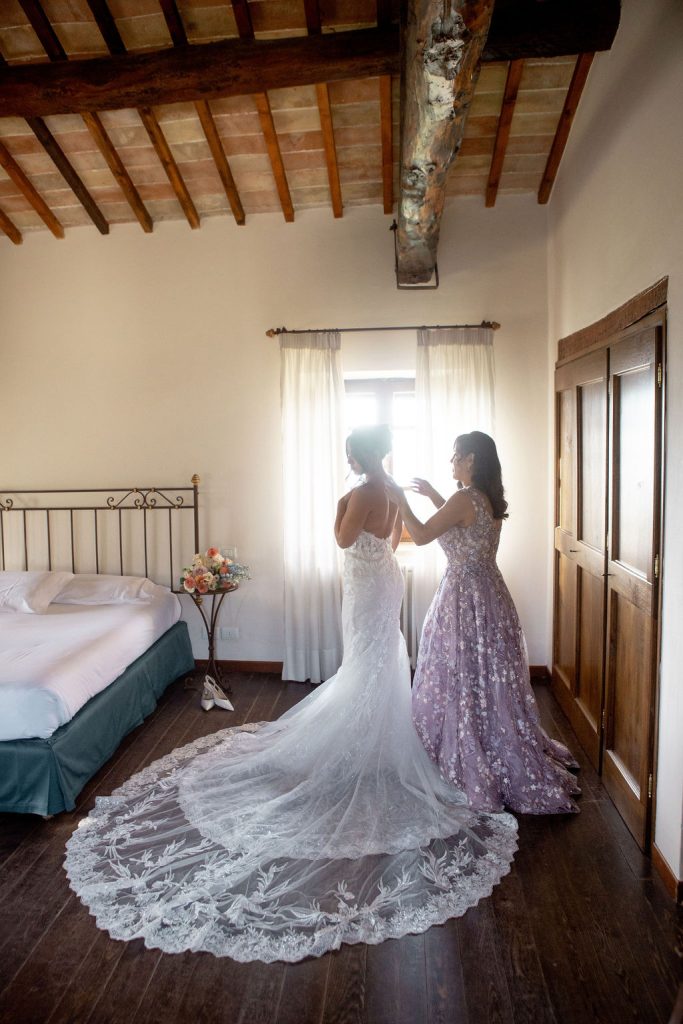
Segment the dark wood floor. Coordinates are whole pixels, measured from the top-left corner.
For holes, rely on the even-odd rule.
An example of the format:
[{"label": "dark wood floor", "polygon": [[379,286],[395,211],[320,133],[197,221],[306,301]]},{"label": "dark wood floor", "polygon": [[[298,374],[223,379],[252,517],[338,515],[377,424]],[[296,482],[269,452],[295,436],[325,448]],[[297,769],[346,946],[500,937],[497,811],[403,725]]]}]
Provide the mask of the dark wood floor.
[{"label": "dark wood floor", "polygon": [[225,1022],[229,1024],[491,1024],[509,1022],[576,1024],[668,1021],[680,976],[681,916],[637,848],[582,754],[564,718],[544,686],[537,690],[546,728],[567,741],[582,761],[581,815],[568,818],[523,818],[520,823],[520,848],[511,871],[489,898],[460,918],[425,933],[373,947],[346,946],[334,953],[294,965],[241,964],[203,954],[168,955],[145,949],[140,940],[124,944],[101,932],[68,887],[62,867],[65,841],[98,794],[107,794],[137,770],[181,744],[229,724],[274,718],[298,701],[309,688],[267,676],[245,675],[234,678],[236,713],[200,711],[197,694],[174,683],[147,722],[126,739],[114,757],[83,792],[77,811],[46,821],[30,816],[0,815],[0,1021],[15,1024]]}]

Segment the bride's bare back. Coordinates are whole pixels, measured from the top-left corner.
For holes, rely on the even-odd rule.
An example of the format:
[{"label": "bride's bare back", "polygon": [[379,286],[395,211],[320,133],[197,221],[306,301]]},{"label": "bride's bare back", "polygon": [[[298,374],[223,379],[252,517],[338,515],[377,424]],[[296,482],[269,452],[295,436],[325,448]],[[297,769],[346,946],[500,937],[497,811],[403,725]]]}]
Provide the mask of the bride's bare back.
[{"label": "bride's bare back", "polygon": [[400,537],[402,523],[397,503],[387,498],[384,479],[373,478],[345,495],[339,502],[335,527],[335,536],[340,547],[347,548],[352,544],[363,530],[381,539],[392,537],[392,544],[395,549]]}]

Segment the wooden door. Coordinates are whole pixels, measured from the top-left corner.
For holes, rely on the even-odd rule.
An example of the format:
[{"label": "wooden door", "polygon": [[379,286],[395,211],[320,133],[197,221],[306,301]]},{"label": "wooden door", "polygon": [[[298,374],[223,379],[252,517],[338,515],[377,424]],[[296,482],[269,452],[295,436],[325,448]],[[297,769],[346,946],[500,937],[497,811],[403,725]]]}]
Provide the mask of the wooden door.
[{"label": "wooden door", "polygon": [[607,350],[601,350],[559,368],[556,375],[557,431],[554,645],[552,678],[554,692],[594,766],[599,771],[603,707],[606,529],[607,423]]},{"label": "wooden door", "polygon": [[656,694],[661,477],[662,357],[663,320],[656,313],[621,334],[619,343],[610,347],[611,424],[609,450],[609,526],[607,576],[607,655],[605,685],[605,730],[603,756],[603,783],[642,849],[647,847],[650,827]]}]

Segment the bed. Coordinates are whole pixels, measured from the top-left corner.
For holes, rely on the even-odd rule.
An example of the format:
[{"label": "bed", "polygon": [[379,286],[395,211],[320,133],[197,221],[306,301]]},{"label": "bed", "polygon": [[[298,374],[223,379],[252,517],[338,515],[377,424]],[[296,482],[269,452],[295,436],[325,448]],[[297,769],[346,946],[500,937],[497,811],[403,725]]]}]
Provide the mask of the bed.
[{"label": "bed", "polygon": [[0,492],[0,811],[51,815],[74,808],[78,794],[92,775],[110,758],[124,737],[150,714],[168,684],[194,669],[194,659],[175,584],[183,561],[198,549],[198,478],[193,478],[192,488]]}]

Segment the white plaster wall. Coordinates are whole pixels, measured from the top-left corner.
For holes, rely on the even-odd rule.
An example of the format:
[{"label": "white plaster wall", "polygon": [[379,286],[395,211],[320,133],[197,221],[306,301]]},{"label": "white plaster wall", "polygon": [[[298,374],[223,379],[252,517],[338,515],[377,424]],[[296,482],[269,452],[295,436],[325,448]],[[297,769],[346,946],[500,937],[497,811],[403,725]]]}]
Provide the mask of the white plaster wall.
[{"label": "white plaster wall", "polygon": [[666,487],[663,592],[664,597],[659,732],[656,844],[678,877],[683,877],[681,831],[683,820],[683,695],[680,667],[683,662],[683,632],[680,627],[683,610],[683,541],[679,524],[683,495],[683,280],[683,137],[681,111],[683,96],[683,9],[677,0],[623,0],[621,24],[611,52],[597,55],[577,115],[549,207],[549,330],[551,367],[556,357],[556,340],[593,322],[667,274],[669,278]]},{"label": "white plaster wall", "polygon": [[[545,581],[549,527],[540,497],[547,489],[546,213],[529,197],[505,199],[491,212],[478,201],[458,201],[446,209],[440,249],[440,290],[402,293],[395,288],[390,221],[374,208],[348,210],[339,222],[326,211],[303,212],[291,226],[275,215],[253,216],[242,229],[224,218],[206,220],[198,232],[181,223],[162,223],[147,237],[136,226],[114,227],[108,239],[89,229],[72,230],[60,243],[46,233],[27,234],[21,248],[0,241],[0,397],[3,413],[0,484],[14,487],[187,483],[195,471],[202,477],[203,541],[237,547],[239,556],[251,565],[254,578],[224,604],[221,624],[239,626],[240,641],[220,643],[220,657],[265,660],[282,659],[282,584],[281,461],[278,345],[264,331],[275,324],[296,327],[475,322],[493,317],[503,324],[496,337],[498,437],[513,516],[504,531],[501,561],[528,634],[531,662],[545,663],[548,626]],[[408,334],[349,335],[343,338],[345,368],[407,368],[415,353]],[[198,657],[203,652],[194,608],[187,609]]]}]

